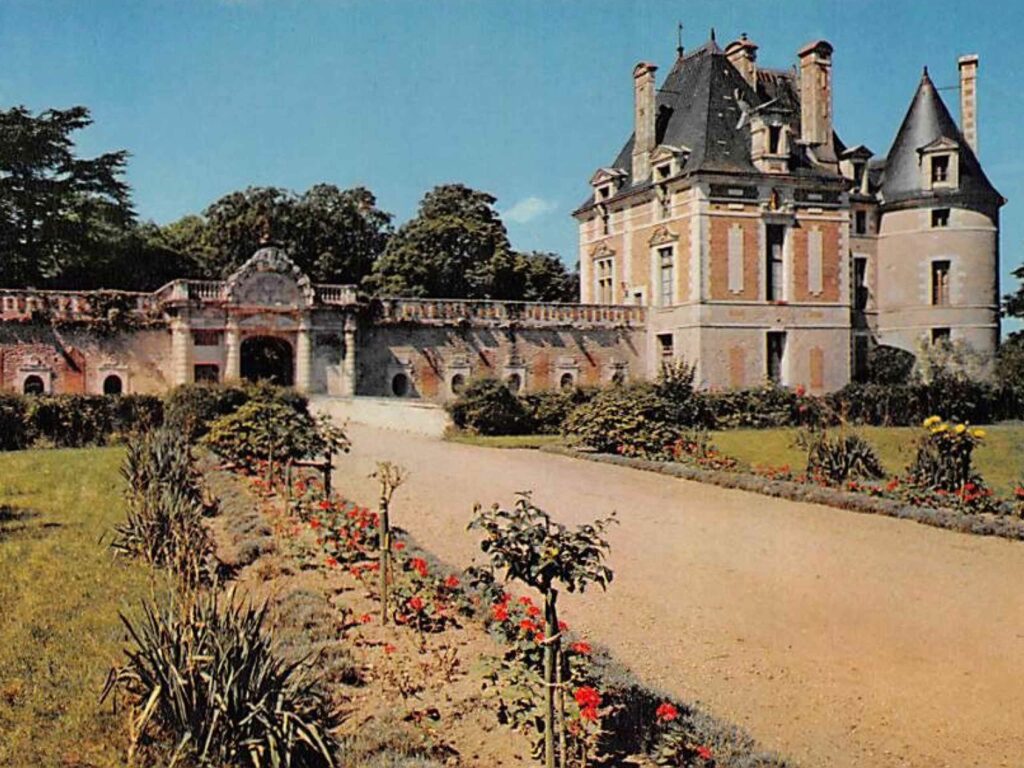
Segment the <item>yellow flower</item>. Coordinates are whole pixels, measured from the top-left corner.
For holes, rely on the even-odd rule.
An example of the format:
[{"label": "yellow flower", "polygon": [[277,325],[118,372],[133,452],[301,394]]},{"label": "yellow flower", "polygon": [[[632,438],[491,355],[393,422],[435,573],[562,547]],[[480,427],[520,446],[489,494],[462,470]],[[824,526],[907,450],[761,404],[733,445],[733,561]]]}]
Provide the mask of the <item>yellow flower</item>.
[{"label": "yellow flower", "polygon": [[932,433],[942,433],[948,431],[948,425],[943,423],[932,428]]},{"label": "yellow flower", "polygon": [[941,418],[937,415],[933,415],[925,419],[923,423],[924,428],[930,427],[940,422]]},{"label": "yellow flower", "polygon": [[963,434],[966,430],[966,426],[963,424],[958,424],[955,428],[956,435],[957,434]]},{"label": "yellow flower", "polygon": [[977,429],[973,430],[973,436],[976,438],[981,439],[985,437],[986,433],[984,429]]}]

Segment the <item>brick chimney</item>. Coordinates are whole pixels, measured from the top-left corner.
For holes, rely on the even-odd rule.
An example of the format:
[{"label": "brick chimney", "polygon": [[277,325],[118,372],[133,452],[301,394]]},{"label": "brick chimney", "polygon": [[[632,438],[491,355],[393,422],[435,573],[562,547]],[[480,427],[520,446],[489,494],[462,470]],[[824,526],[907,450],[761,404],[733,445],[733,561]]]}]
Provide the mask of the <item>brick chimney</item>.
[{"label": "brick chimney", "polygon": [[826,145],[831,147],[833,127],[832,114],[832,45],[824,40],[818,40],[806,45],[798,51],[800,79],[801,119],[802,142],[812,145]]},{"label": "brick chimney", "polygon": [[960,78],[960,106],[961,132],[975,154],[978,155],[977,122],[977,96],[976,92],[979,58],[977,54],[964,55],[958,59]]},{"label": "brick chimney", "polygon": [[758,47],[754,42],[748,39],[746,33],[742,33],[739,40],[734,41],[727,46],[724,52],[726,57],[740,73],[749,85],[756,90],[756,79],[757,75],[756,58]]},{"label": "brick chimney", "polygon": [[634,141],[632,160],[633,182],[637,183],[647,180],[650,176],[650,153],[654,149],[656,140],[655,77],[656,65],[646,62],[639,62],[633,70],[635,106],[634,115],[635,120]]}]

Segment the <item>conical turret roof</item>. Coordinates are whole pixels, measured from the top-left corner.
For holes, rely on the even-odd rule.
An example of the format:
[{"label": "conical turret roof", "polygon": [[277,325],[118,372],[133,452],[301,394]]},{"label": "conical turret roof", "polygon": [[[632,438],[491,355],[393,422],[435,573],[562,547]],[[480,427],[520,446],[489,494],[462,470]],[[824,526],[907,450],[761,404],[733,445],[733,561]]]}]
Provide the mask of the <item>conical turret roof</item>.
[{"label": "conical turret roof", "polygon": [[[887,157],[882,192],[884,203],[889,204],[928,198],[958,196],[978,203],[1001,204],[1002,199],[984,173],[972,149],[963,136],[925,69],[920,83]],[[921,150],[943,139],[956,144],[959,157],[959,187],[944,190],[924,189],[921,168]]]}]

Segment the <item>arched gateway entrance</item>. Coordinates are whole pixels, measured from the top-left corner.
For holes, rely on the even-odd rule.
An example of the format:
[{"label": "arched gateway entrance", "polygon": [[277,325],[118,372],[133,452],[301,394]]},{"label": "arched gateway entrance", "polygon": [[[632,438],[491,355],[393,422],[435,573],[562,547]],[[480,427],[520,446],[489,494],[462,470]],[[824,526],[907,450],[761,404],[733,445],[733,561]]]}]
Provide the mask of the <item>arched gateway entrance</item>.
[{"label": "arched gateway entrance", "polygon": [[267,380],[281,386],[292,386],[294,382],[294,355],[292,345],[282,338],[267,336],[252,336],[244,339],[241,344],[240,371],[242,378],[251,381]]}]

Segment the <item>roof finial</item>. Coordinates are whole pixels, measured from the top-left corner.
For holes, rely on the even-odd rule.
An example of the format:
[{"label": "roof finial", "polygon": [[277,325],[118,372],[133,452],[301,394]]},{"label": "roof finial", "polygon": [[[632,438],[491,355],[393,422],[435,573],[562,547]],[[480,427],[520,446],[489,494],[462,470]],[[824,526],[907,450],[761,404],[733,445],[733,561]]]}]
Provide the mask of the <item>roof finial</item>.
[{"label": "roof finial", "polygon": [[684,49],[682,39],[684,24],[680,21],[677,26],[677,46],[676,51],[679,58],[683,58]]},{"label": "roof finial", "polygon": [[922,80],[923,79],[930,79],[930,78],[927,65],[926,64],[923,68]]},{"label": "roof finial", "polygon": [[712,43],[716,42],[716,37],[715,28],[712,26],[710,30],[710,40]]}]

